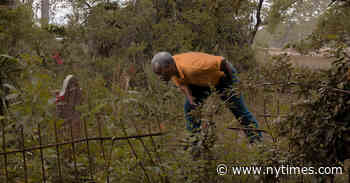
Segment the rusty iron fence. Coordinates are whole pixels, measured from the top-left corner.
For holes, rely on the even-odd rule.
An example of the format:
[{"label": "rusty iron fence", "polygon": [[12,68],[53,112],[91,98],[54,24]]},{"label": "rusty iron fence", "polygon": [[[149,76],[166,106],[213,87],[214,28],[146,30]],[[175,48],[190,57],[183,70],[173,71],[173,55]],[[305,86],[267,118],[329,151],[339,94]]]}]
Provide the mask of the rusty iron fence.
[{"label": "rusty iron fence", "polygon": [[[10,179],[8,171],[8,156],[12,154],[20,155],[22,158],[22,163],[24,179],[24,182],[28,182],[29,177],[28,172],[28,168],[26,155],[28,151],[29,152],[39,151],[40,155],[41,166],[42,182],[46,182],[48,180],[46,178],[47,174],[44,161],[45,161],[43,149],[55,148],[56,152],[58,171],[58,179],[63,182],[62,168],[60,164],[62,157],[62,146],[70,145],[73,159],[74,167],[74,172],[78,172],[76,158],[77,154],[76,149],[76,145],[82,143],[86,143],[87,147],[87,155],[90,160],[91,156],[89,142],[94,141],[99,141],[102,146],[104,145],[104,141],[111,141],[113,148],[113,143],[116,141],[120,141],[124,140],[128,141],[129,145],[132,150],[135,157],[137,157],[135,150],[129,141],[131,139],[139,139],[142,144],[142,138],[152,137],[159,136],[166,134],[165,132],[152,133],[136,135],[128,136],[115,137],[109,136],[105,136],[89,137],[87,133],[87,129],[85,127],[85,137],[81,138],[74,138],[71,132],[71,140],[61,142],[58,133],[57,127],[55,122],[55,143],[45,144],[42,143],[42,134],[40,130],[40,125],[38,125],[38,134],[39,144],[36,146],[27,147],[25,143],[25,137],[23,131],[23,126],[20,130],[20,136],[21,144],[22,148],[17,150],[8,151],[6,147],[6,134],[4,126],[2,126],[2,152],[0,152],[0,156],[4,157],[2,169],[4,174],[0,176],[5,176],[5,182],[9,182]],[[106,159],[106,152],[103,150],[103,155],[105,159],[106,171],[109,169],[110,159]],[[90,179],[93,180],[93,173],[91,159],[88,166],[89,168]],[[76,177],[77,182],[81,182],[78,177]],[[104,150],[104,147],[100,148]],[[72,128],[70,128],[72,133]]]},{"label": "rusty iron fence", "polygon": [[[41,169],[41,182],[52,182],[52,180],[48,180],[48,172],[46,167],[45,150],[50,149],[54,149],[55,153],[57,168],[57,179],[53,182],[65,182],[64,179],[62,160],[68,155],[72,162],[75,179],[74,182],[95,182],[92,158],[93,156],[91,143],[95,142],[99,144],[104,162],[104,173],[106,176],[106,182],[111,182],[109,178],[112,155],[115,142],[120,141],[126,141],[132,154],[135,159],[139,159],[136,148],[130,140],[137,139],[140,143],[144,151],[145,156],[149,158],[154,166],[160,163],[159,153],[156,158],[158,161],[154,161],[149,148],[145,144],[145,138],[149,139],[154,147],[156,144],[153,137],[161,136],[166,134],[166,132],[151,132],[143,134],[136,129],[137,135],[128,135],[125,129],[122,129],[123,136],[104,136],[102,130],[104,127],[102,122],[97,118],[97,127],[93,135],[87,124],[86,120],[82,118],[80,113],[74,109],[82,103],[82,94],[77,79],[72,75],[68,75],[64,81],[62,89],[56,93],[56,113],[59,118],[63,119],[63,123],[58,126],[58,120],[54,121],[52,128],[54,132],[53,136],[54,142],[48,143],[43,142],[44,136],[40,124],[37,125],[37,131],[32,134],[30,138],[34,138],[38,139],[38,144],[26,144],[25,128],[22,124],[19,129],[11,134],[15,133],[17,136],[18,145],[15,150],[12,148],[8,149],[9,143],[7,137],[10,130],[6,129],[5,119],[0,119],[1,125],[1,146],[0,157],[4,157],[0,164],[0,181],[9,182],[14,182],[9,170],[9,164],[10,156],[14,155],[20,163],[17,163],[23,171],[23,177],[19,178],[17,176],[18,181],[27,183],[32,182],[29,173],[29,166],[28,164],[30,153],[38,152]],[[84,151],[88,160],[87,164],[89,177],[87,178],[78,177],[78,170],[77,159],[81,152],[78,152],[78,146],[84,144],[86,148]],[[149,176],[143,163],[138,160],[138,166],[142,169],[146,182],[153,182]],[[109,154],[105,150],[106,141],[110,142],[111,146]],[[155,150],[153,154],[158,154]],[[99,114],[95,117],[99,118]],[[69,146],[68,151],[66,146]]]},{"label": "rusty iron fence", "polygon": [[[75,182],[95,182],[92,161],[92,155],[90,143],[95,142],[99,143],[102,152],[101,152],[105,165],[104,169],[107,183],[111,182],[109,176],[114,142],[119,141],[126,141],[131,153],[135,159],[139,159],[138,155],[134,146],[130,141],[132,139],[138,139],[141,145],[144,150],[145,156],[149,157],[153,165],[160,163],[160,157],[156,157],[159,161],[154,161],[152,155],[142,139],[149,138],[153,145],[156,145],[153,137],[165,135],[168,132],[159,132],[133,135],[129,136],[124,128],[122,136],[117,137],[109,136],[103,136],[102,130],[103,124],[98,122],[96,132],[97,136],[90,136],[86,120],[82,120],[79,112],[75,111],[74,106],[81,104],[81,93],[78,82],[73,76],[68,76],[62,90],[57,95],[57,115],[64,119],[63,125],[59,128],[56,123],[53,124],[54,134],[54,143],[43,143],[43,133],[39,124],[37,127],[36,137],[39,143],[35,145],[27,145],[25,140],[24,127],[21,127],[19,131],[20,149],[12,150],[7,149],[7,134],[4,122],[1,123],[1,133],[2,145],[0,153],[0,157],[3,157],[3,161],[0,164],[0,180],[4,180],[6,183],[10,182],[11,178],[9,174],[9,155],[15,155],[21,159],[21,167],[23,170],[23,178],[25,183],[29,182],[30,176],[28,173],[28,152],[39,152],[39,159],[41,167],[41,182],[48,182],[48,173],[45,167],[45,149],[54,149],[56,155],[58,182],[64,182],[61,161],[64,155],[63,146],[70,146],[69,150],[72,160],[75,177]],[[269,97],[264,95],[263,99],[263,112],[256,115],[263,118],[265,123],[268,125],[269,118],[285,117],[288,115],[281,112],[281,102],[279,97],[276,98],[274,112],[268,111],[268,107]],[[77,146],[85,143],[86,147],[85,152],[88,159],[88,170],[89,178],[83,180],[78,175],[77,156],[81,154],[77,152]],[[141,159],[138,164],[142,171],[146,182],[152,182]],[[280,85],[280,83],[262,83],[263,91],[274,85]],[[106,145],[105,141],[109,141],[111,146],[109,155],[104,146]],[[350,92],[338,89],[331,89],[332,91],[341,93],[350,94]],[[289,101],[284,105],[289,105],[291,112],[293,109],[293,104]],[[248,130],[244,128],[232,127],[231,130]],[[287,83],[286,86],[296,85],[296,83]],[[249,100],[254,103],[254,96],[251,96]],[[256,130],[268,133],[266,130],[258,129]],[[64,141],[61,137],[65,137]]]}]

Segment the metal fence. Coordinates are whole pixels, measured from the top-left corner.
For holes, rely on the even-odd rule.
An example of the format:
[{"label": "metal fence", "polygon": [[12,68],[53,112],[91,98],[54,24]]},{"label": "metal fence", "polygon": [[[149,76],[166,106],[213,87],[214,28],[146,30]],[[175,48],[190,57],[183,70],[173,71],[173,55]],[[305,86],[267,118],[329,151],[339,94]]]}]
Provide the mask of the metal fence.
[{"label": "metal fence", "polygon": [[[87,156],[89,159],[89,170],[90,180],[92,181],[94,176],[92,168],[91,157],[89,142],[94,141],[99,141],[101,145],[102,153],[105,159],[105,163],[106,165],[105,170],[108,171],[111,158],[107,159],[106,154],[104,150],[104,141],[111,141],[113,149],[113,143],[116,141],[120,141],[124,140],[128,141],[129,145],[132,150],[135,157],[138,158],[133,147],[129,140],[132,139],[139,139],[142,144],[142,138],[152,137],[164,135],[165,133],[160,132],[156,133],[142,134],[138,135],[117,137],[105,136],[89,137],[87,132],[87,128],[85,128],[84,137],[82,138],[75,138],[74,140],[72,126],[71,127],[71,140],[61,141],[58,135],[57,127],[55,122],[55,143],[49,144],[42,144],[42,134],[40,130],[40,124],[38,127],[38,135],[39,143],[37,146],[33,146],[27,147],[25,143],[25,139],[22,126],[21,130],[20,137],[22,148],[18,150],[8,151],[7,149],[5,128],[2,125],[2,152],[0,152],[0,156],[4,157],[3,166],[3,170],[6,182],[10,181],[8,170],[8,156],[12,154],[22,157],[22,163],[24,178],[24,182],[28,183],[28,170],[26,154],[29,152],[39,151],[40,155],[41,166],[42,182],[46,182],[46,178],[47,174],[45,170],[44,155],[43,149],[54,148],[56,152],[57,161],[58,169],[58,174],[60,182],[63,182],[62,168],[60,164],[62,156],[62,149],[61,151],[62,146],[70,145],[73,159],[74,167],[74,172],[78,172],[77,167],[77,163],[76,158],[77,154],[76,150],[76,146],[84,142],[87,146]],[[75,177],[77,181],[80,182],[79,177]],[[145,172],[146,178],[148,174]],[[108,179],[107,177],[107,182],[109,182]],[[83,124],[86,126],[86,123]],[[142,165],[140,165],[143,169]]]},{"label": "metal fence", "polygon": [[[27,145],[26,143],[23,126],[19,131],[20,149],[12,150],[7,149],[8,145],[5,126],[3,120],[1,127],[2,151],[0,151],[0,157],[4,157],[0,167],[2,169],[0,175],[6,183],[10,182],[9,167],[9,156],[14,155],[21,158],[21,166],[23,170],[23,178],[25,183],[29,182],[30,176],[28,173],[28,152],[39,152],[39,156],[41,167],[41,178],[42,182],[48,182],[48,173],[45,167],[45,149],[54,149],[56,155],[58,182],[64,182],[63,177],[61,161],[63,157],[63,146],[69,146],[74,169],[76,182],[94,182],[94,175],[91,148],[91,142],[96,142],[100,144],[101,152],[105,165],[104,170],[106,177],[106,182],[110,182],[109,177],[112,155],[112,151],[114,147],[114,142],[119,141],[126,141],[134,158],[139,159],[135,147],[130,141],[132,139],[138,139],[142,148],[144,149],[145,156],[152,160],[152,164],[156,165],[160,163],[160,158],[156,157],[159,161],[153,161],[153,158],[143,139],[148,138],[155,145],[154,137],[165,135],[165,132],[159,132],[129,136],[124,129],[121,137],[104,136],[101,130],[103,127],[103,123],[97,123],[96,136],[90,136],[86,120],[81,120],[79,112],[75,111],[74,106],[81,104],[81,93],[77,80],[72,76],[68,76],[60,93],[57,93],[57,114],[66,121],[59,130],[55,121],[53,125],[55,143],[43,143],[43,136],[40,125],[36,126],[38,130],[36,134],[39,143],[35,145]],[[84,180],[78,176],[77,157],[78,156],[77,147],[82,144],[86,144],[86,155],[88,159],[88,164],[89,178]],[[269,118],[282,117],[286,117],[286,114],[282,113],[280,108],[281,104],[279,97],[276,98],[274,112],[268,111],[268,96],[263,96],[263,113],[257,115],[263,118],[265,123],[268,123]],[[139,161],[138,165],[141,169],[147,182],[152,182],[142,161]],[[270,87],[279,83],[263,83],[262,86],[264,91]],[[106,141],[110,141],[111,146],[109,154],[105,148]],[[337,89],[331,89],[332,91],[350,94],[350,92]],[[234,130],[248,130],[244,128],[228,128]],[[290,110],[293,110],[292,104],[289,100]],[[286,85],[295,85],[295,83],[289,83]],[[257,130],[268,133],[267,130]],[[61,137],[65,137],[64,141]]]},{"label": "metal fence", "polygon": [[[69,153],[69,157],[72,159],[75,178],[75,182],[94,182],[94,175],[92,158],[94,155],[91,148],[91,143],[95,142],[99,143],[104,163],[104,173],[106,176],[106,181],[110,182],[109,177],[112,154],[115,142],[120,141],[126,141],[134,158],[139,159],[136,149],[130,140],[137,139],[140,143],[147,157],[152,160],[152,164],[155,165],[161,161],[154,161],[149,149],[145,145],[144,139],[148,138],[155,147],[155,141],[152,137],[163,136],[166,132],[156,132],[129,136],[124,128],[123,131],[123,136],[116,137],[110,136],[104,136],[102,130],[104,127],[102,122],[97,122],[97,127],[93,136],[85,120],[83,120],[79,112],[74,108],[82,103],[82,94],[77,79],[73,76],[69,74],[64,81],[62,89],[56,93],[56,112],[58,117],[64,120],[63,124],[57,126],[57,120],[53,123],[54,138],[54,143],[43,143],[43,136],[42,127],[38,124],[36,133],[30,137],[33,139],[38,138],[38,144],[26,144],[26,138],[23,125],[17,131],[11,133],[17,133],[16,140],[20,140],[19,144],[20,148],[14,149],[8,149],[9,143],[7,137],[9,130],[6,130],[5,121],[1,119],[1,133],[2,145],[0,153],[0,157],[3,157],[1,164],[0,180],[4,180],[6,183],[11,182],[12,177],[9,174],[9,156],[14,155],[21,164],[23,171],[23,178],[25,183],[30,182],[29,168],[28,163],[28,153],[39,152],[39,156],[41,167],[41,182],[53,182],[48,180],[48,173],[45,164],[45,154],[44,150],[49,149],[55,149],[58,179],[54,182],[64,182],[63,168],[61,162],[66,157],[64,153]],[[82,179],[78,174],[77,158],[82,153],[77,150],[82,144],[86,144],[85,155],[88,159],[88,170],[89,178]],[[142,169],[146,181],[151,182],[150,178],[141,160],[137,165]],[[109,154],[106,151],[106,140],[111,146]],[[156,159],[160,160],[159,155]],[[68,151],[66,146],[70,147]]]}]

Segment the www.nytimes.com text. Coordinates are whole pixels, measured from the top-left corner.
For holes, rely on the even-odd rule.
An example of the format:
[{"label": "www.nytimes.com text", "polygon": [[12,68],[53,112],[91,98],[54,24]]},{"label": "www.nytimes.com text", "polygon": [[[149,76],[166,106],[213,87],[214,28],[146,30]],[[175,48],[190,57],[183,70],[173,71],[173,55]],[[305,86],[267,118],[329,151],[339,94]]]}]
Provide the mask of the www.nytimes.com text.
[{"label": "www.nytimes.com text", "polygon": [[342,167],[299,167],[286,165],[282,165],[277,167],[266,166],[268,167],[256,166],[229,166],[225,164],[218,164],[216,170],[218,175],[271,175],[275,175],[275,177],[278,177],[282,175],[330,175],[343,174],[343,170]]}]

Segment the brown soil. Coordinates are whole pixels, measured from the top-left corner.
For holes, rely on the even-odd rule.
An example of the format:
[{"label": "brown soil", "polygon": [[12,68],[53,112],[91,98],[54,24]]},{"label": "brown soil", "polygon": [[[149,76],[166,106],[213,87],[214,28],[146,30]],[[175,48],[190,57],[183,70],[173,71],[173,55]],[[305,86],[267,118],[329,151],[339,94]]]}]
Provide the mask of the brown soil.
[{"label": "brown soil", "polygon": [[284,50],[276,48],[272,48],[268,49],[262,49],[258,51],[257,56],[258,60],[262,62],[263,62],[270,59],[265,59],[270,56],[274,56],[283,54],[287,54],[291,59],[292,63],[296,66],[303,67],[308,67],[314,69],[327,69],[331,67],[332,59],[322,55],[323,54],[315,55],[302,55],[292,50]]}]

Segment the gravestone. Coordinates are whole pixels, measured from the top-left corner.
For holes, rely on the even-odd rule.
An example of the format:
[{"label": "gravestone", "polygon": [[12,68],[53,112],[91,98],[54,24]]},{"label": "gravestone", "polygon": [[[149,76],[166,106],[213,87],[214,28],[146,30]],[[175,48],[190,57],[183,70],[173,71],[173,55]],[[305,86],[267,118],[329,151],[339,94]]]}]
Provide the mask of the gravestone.
[{"label": "gravestone", "polygon": [[76,109],[77,106],[81,105],[82,101],[82,91],[79,85],[77,78],[72,75],[68,75],[64,80],[62,88],[58,94],[56,94],[56,108],[58,117],[64,120],[64,122],[59,130],[61,135],[66,139],[71,139],[71,130],[74,139],[80,138],[81,134],[81,130],[82,122],[80,118],[81,114]]}]

